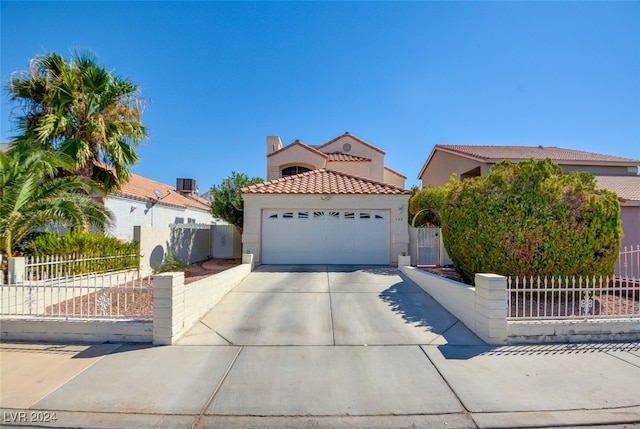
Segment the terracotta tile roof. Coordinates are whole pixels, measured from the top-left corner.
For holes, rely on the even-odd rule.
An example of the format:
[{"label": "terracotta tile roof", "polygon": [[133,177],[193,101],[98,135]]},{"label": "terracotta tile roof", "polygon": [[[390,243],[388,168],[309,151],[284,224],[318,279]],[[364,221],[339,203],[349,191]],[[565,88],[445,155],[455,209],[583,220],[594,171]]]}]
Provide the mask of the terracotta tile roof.
[{"label": "terracotta tile roof", "polygon": [[595,163],[611,163],[633,165],[640,165],[640,160],[636,160],[614,156],[569,149],[565,149],[556,147],[534,146],[492,146],[470,145],[436,145],[434,149],[440,149],[452,152],[486,161],[496,161],[504,159],[520,160],[533,158],[540,159],[548,158],[554,161],[580,163],[582,162],[590,164]]},{"label": "terracotta tile roof", "polygon": [[311,194],[386,195],[402,195],[411,194],[411,191],[395,186],[325,169],[320,169],[300,174],[286,177],[242,188],[241,193],[246,194]]},{"label": "terracotta tile roof", "polygon": [[334,152],[326,154],[328,159],[326,160],[331,161],[371,161],[371,158],[362,157],[346,153],[340,152]]},{"label": "terracotta tile roof", "polygon": [[[131,174],[131,179],[118,192],[114,192],[113,195],[129,197],[135,199],[146,201],[153,201],[163,205],[177,206],[183,208],[189,207],[202,210],[210,210],[210,203],[206,200],[196,195],[184,195],[176,191],[174,187],[169,185],[152,180],[135,174]],[[156,189],[164,196],[158,201],[158,197],[155,193]]]},{"label": "terracotta tile roof", "polygon": [[598,175],[595,176],[598,188],[611,190],[617,194],[619,199],[624,202],[629,201],[640,202],[640,175]]},{"label": "terracotta tile roof", "polygon": [[316,149],[320,150],[324,147],[325,147],[338,140],[346,136],[348,136],[358,142],[384,155],[386,153],[385,152],[378,148],[360,139],[353,135],[349,134],[349,132],[345,132],[344,134],[337,137],[333,139],[328,142],[318,146],[316,146]]}]

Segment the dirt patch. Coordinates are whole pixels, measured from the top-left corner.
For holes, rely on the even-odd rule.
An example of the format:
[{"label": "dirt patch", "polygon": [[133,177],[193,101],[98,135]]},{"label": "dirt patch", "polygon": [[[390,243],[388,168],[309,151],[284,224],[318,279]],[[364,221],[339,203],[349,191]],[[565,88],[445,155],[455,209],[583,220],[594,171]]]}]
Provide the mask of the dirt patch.
[{"label": "dirt patch", "polygon": [[460,275],[456,272],[454,268],[450,266],[446,266],[444,267],[421,267],[420,269],[433,274],[452,280],[462,283],[464,283]]},{"label": "dirt patch", "polygon": [[146,320],[153,319],[153,276],[144,278],[89,293],[46,307],[44,316],[62,316],[88,318],[96,318],[107,316],[111,318],[118,318]]},{"label": "dirt patch", "polygon": [[189,284],[207,277],[237,266],[241,264],[241,259],[212,259],[210,260],[189,265],[185,271],[185,285]]},{"label": "dirt patch", "polygon": [[[149,276],[134,281],[92,292],[51,305],[47,306],[44,315],[49,316],[61,316],[90,318],[108,315],[112,318],[133,318],[145,320],[153,318],[153,296],[154,276]],[[185,271],[185,286],[200,280],[241,264],[241,259],[222,259],[189,265]],[[210,269],[205,268],[202,264],[206,264]]]}]

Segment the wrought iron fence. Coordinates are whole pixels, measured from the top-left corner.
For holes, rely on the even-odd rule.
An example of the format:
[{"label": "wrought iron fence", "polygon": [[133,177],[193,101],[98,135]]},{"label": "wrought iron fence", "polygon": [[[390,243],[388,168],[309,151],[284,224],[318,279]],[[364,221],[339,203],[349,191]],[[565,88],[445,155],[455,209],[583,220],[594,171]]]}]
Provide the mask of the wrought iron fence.
[{"label": "wrought iron fence", "polygon": [[634,278],[628,278],[564,277],[527,277],[519,278],[508,278],[507,288],[508,304],[508,319],[527,320],[554,319],[569,319],[640,318],[640,279]]},{"label": "wrought iron fence", "polygon": [[153,288],[152,277],[139,277],[137,271],[119,273],[93,274],[52,278],[44,277],[32,277],[26,281],[12,282],[11,277],[7,283],[0,282],[0,316],[26,316],[63,318],[120,319],[151,320],[153,316]]}]

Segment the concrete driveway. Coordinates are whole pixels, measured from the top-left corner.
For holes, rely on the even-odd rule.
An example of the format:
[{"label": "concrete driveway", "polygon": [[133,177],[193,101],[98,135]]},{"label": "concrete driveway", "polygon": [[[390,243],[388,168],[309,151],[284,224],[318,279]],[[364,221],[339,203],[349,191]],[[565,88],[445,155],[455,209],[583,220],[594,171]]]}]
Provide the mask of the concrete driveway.
[{"label": "concrete driveway", "polygon": [[136,428],[393,428],[397,427],[440,428],[581,427],[597,425],[630,428],[640,424],[640,343],[531,345],[494,347],[486,345],[409,280],[390,267],[304,266],[262,266],[252,273],[182,338],[179,345],[164,347],[125,344],[75,345],[0,344],[0,410],[3,427],[35,423],[30,419],[54,414],[57,420],[47,423],[38,420],[37,427]]},{"label": "concrete driveway", "polygon": [[426,293],[392,267],[370,266],[307,265],[303,266],[260,266],[229,294],[193,328],[183,336],[178,345],[270,345],[274,346],[297,345],[321,346],[332,345],[402,345],[431,344],[480,345],[484,343]]}]

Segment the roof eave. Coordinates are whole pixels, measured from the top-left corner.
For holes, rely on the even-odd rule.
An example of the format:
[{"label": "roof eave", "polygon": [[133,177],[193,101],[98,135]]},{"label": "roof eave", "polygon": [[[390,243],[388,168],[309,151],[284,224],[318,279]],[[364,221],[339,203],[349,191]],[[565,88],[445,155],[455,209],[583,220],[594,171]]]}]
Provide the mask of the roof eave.
[{"label": "roof eave", "polygon": [[326,159],[328,155],[324,153],[297,140],[294,142],[278,150],[267,155],[267,158],[282,153],[295,147],[300,147],[307,150],[312,153]]},{"label": "roof eave", "polygon": [[[636,168],[640,166],[640,161],[633,163],[622,161],[613,161],[581,160],[565,160],[546,157],[547,158],[535,158],[538,159],[549,159],[559,165],[577,165],[600,166],[611,166],[632,167]],[[495,164],[506,159],[516,162],[523,161],[531,159],[531,157],[513,157],[509,158],[496,158],[478,159],[488,164]]]}]

